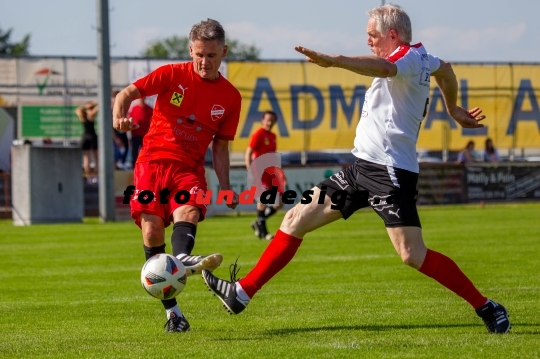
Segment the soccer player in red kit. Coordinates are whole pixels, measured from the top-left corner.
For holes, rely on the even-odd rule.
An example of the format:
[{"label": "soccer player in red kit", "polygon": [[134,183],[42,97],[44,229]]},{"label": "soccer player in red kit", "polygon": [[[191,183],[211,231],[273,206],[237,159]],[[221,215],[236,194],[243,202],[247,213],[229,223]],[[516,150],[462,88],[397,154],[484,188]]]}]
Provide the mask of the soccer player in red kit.
[{"label": "soccer player in red kit", "polygon": [[[252,297],[275,275],[291,261],[307,233],[342,218],[347,219],[358,209],[370,206],[383,220],[390,240],[404,263],[436,281],[468,302],[482,320],[490,333],[507,333],[511,327],[506,308],[482,295],[453,260],[441,253],[427,248],[424,242],[415,200],[419,168],[416,152],[416,145],[419,129],[429,102],[430,77],[434,77],[443,95],[448,114],[465,129],[483,127],[479,122],[485,118],[479,108],[468,110],[457,106],[457,80],[450,64],[428,53],[421,43],[411,44],[412,34],[410,18],[400,6],[389,4],[368,11],[367,42],[375,56],[352,56],[328,55],[298,46],[294,49],[307,56],[308,61],[323,67],[338,67],[361,75],[374,77],[373,82],[366,94],[352,152],[357,158],[356,163],[333,175],[312,189],[314,198],[318,198],[323,190],[326,194],[324,203],[299,203],[287,213],[276,236],[270,243],[253,269],[238,282],[232,277],[232,283],[215,277],[211,272],[203,270],[202,274],[208,287],[215,293],[230,312],[237,314],[244,310]],[[336,198],[345,199],[344,205],[339,208],[331,209]]]},{"label": "soccer player in red kit", "polygon": [[[261,126],[252,136],[245,153],[245,162],[247,170],[256,158],[267,153],[276,152],[277,144],[276,139],[276,135],[271,131],[278,119],[276,113],[272,111],[264,111],[261,120]],[[268,232],[266,225],[266,219],[276,213],[283,205],[280,195],[278,206],[273,206],[257,203],[257,220],[251,223],[251,226],[254,231],[255,236],[263,240],[269,240],[273,239],[273,235]],[[285,179],[282,171],[276,171],[269,174],[274,174],[278,182],[278,193],[284,193]],[[273,169],[268,169],[269,173]]]},{"label": "soccer player in red kit", "polygon": [[[222,256],[218,253],[206,256],[191,255],[195,242],[197,224],[205,218],[206,205],[196,203],[196,196],[205,196],[207,189],[204,166],[204,159],[207,148],[212,143],[214,168],[222,190],[230,190],[234,198],[228,206],[234,209],[238,202],[237,194],[231,191],[229,176],[229,141],[233,140],[238,126],[241,104],[240,92],[219,73],[218,69],[227,52],[224,29],[217,21],[209,19],[192,27],[189,36],[190,42],[189,46],[192,62],[165,65],[128,86],[117,95],[113,112],[113,127],[120,131],[129,131],[137,128],[132,118],[127,118],[127,112],[133,100],[143,97],[157,95],[156,102],[150,128],[144,139],[144,145],[138,157],[134,172],[134,187],[130,192],[131,215],[142,231],[144,253],[147,259],[156,254],[165,253],[164,229],[173,222],[173,232],[171,238],[172,252],[184,265],[189,275],[200,273],[202,269],[213,270],[222,263]],[[178,307],[176,298],[162,301],[168,318],[166,332],[183,332],[189,330],[190,325]]]}]

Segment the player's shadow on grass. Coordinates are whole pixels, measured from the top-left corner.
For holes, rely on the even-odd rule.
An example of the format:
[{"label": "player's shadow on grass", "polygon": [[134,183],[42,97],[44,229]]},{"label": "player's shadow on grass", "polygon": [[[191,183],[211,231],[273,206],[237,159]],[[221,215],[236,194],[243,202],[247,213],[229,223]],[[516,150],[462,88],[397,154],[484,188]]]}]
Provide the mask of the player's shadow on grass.
[{"label": "player's shadow on grass", "polygon": [[305,332],[329,331],[352,330],[359,330],[380,332],[381,331],[387,331],[409,329],[418,329],[441,328],[477,327],[480,324],[456,324],[440,325],[426,324],[424,325],[351,325],[331,326],[292,328],[284,328],[267,330],[266,333],[273,335],[288,335]]},{"label": "player's shadow on grass", "polygon": [[[428,324],[423,325],[417,324],[419,325],[352,325],[330,326],[291,328],[270,329],[265,331],[266,334],[279,336],[292,335],[298,333],[326,331],[355,330],[374,331],[376,332],[398,330],[415,329],[452,328],[457,328],[476,327],[483,328],[483,324],[452,324],[440,325]],[[540,324],[534,323],[513,323],[511,333],[516,334],[540,335]],[[516,327],[535,327],[536,329],[525,331],[521,330],[517,333],[515,333]]]}]

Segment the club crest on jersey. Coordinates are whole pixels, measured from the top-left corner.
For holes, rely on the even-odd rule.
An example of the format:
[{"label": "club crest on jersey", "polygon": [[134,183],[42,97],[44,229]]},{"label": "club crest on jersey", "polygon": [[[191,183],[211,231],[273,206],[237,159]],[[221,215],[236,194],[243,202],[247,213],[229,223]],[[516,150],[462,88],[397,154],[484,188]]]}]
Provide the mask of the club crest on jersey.
[{"label": "club crest on jersey", "polygon": [[176,92],[173,92],[173,94],[171,98],[170,103],[178,107],[180,107],[181,104],[184,97],[184,95]]},{"label": "club crest on jersey", "polygon": [[224,114],[225,110],[221,105],[214,104],[211,110],[211,117],[213,121],[216,121],[222,118]]}]

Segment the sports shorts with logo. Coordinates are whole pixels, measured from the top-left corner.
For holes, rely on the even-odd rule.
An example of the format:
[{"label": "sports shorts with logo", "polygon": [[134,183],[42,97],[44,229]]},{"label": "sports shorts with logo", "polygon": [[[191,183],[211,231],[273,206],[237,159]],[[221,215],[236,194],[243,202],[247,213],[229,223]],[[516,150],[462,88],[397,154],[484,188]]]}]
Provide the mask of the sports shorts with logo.
[{"label": "sports shorts with logo", "polygon": [[[371,206],[383,220],[386,227],[397,227],[408,226],[421,227],[420,221],[416,206],[416,202],[418,174],[410,171],[369,162],[359,158],[354,164],[331,176],[316,186],[322,190],[326,189],[326,194],[331,198],[333,203],[343,203],[340,210],[345,220],[360,208]],[[340,198],[347,193],[346,200],[341,202]]]},{"label": "sports shorts with logo", "polygon": [[[198,195],[204,197],[207,191],[207,183],[204,174],[187,165],[180,161],[167,159],[136,163],[134,171],[134,179],[135,191],[130,199],[131,215],[137,225],[141,228],[140,214],[144,213],[157,215],[163,219],[165,227],[169,226],[173,219],[173,211],[182,206],[188,205],[196,207],[200,210],[200,215],[199,222],[204,220],[207,208],[205,204],[196,204],[197,193],[202,192]],[[168,192],[168,196],[164,197],[160,193],[164,194],[165,188]]]}]

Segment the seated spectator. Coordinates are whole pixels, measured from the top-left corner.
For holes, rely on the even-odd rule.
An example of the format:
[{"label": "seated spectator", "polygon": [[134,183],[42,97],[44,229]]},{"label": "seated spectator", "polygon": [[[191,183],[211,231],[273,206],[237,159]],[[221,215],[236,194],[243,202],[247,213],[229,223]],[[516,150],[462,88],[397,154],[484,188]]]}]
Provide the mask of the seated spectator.
[{"label": "seated spectator", "polygon": [[500,160],[498,152],[496,148],[494,148],[492,140],[488,137],[485,142],[484,161],[485,162],[497,162]]},{"label": "seated spectator", "polygon": [[457,162],[460,163],[464,163],[475,162],[474,155],[474,148],[475,146],[474,141],[469,141],[464,149],[459,153]]}]

